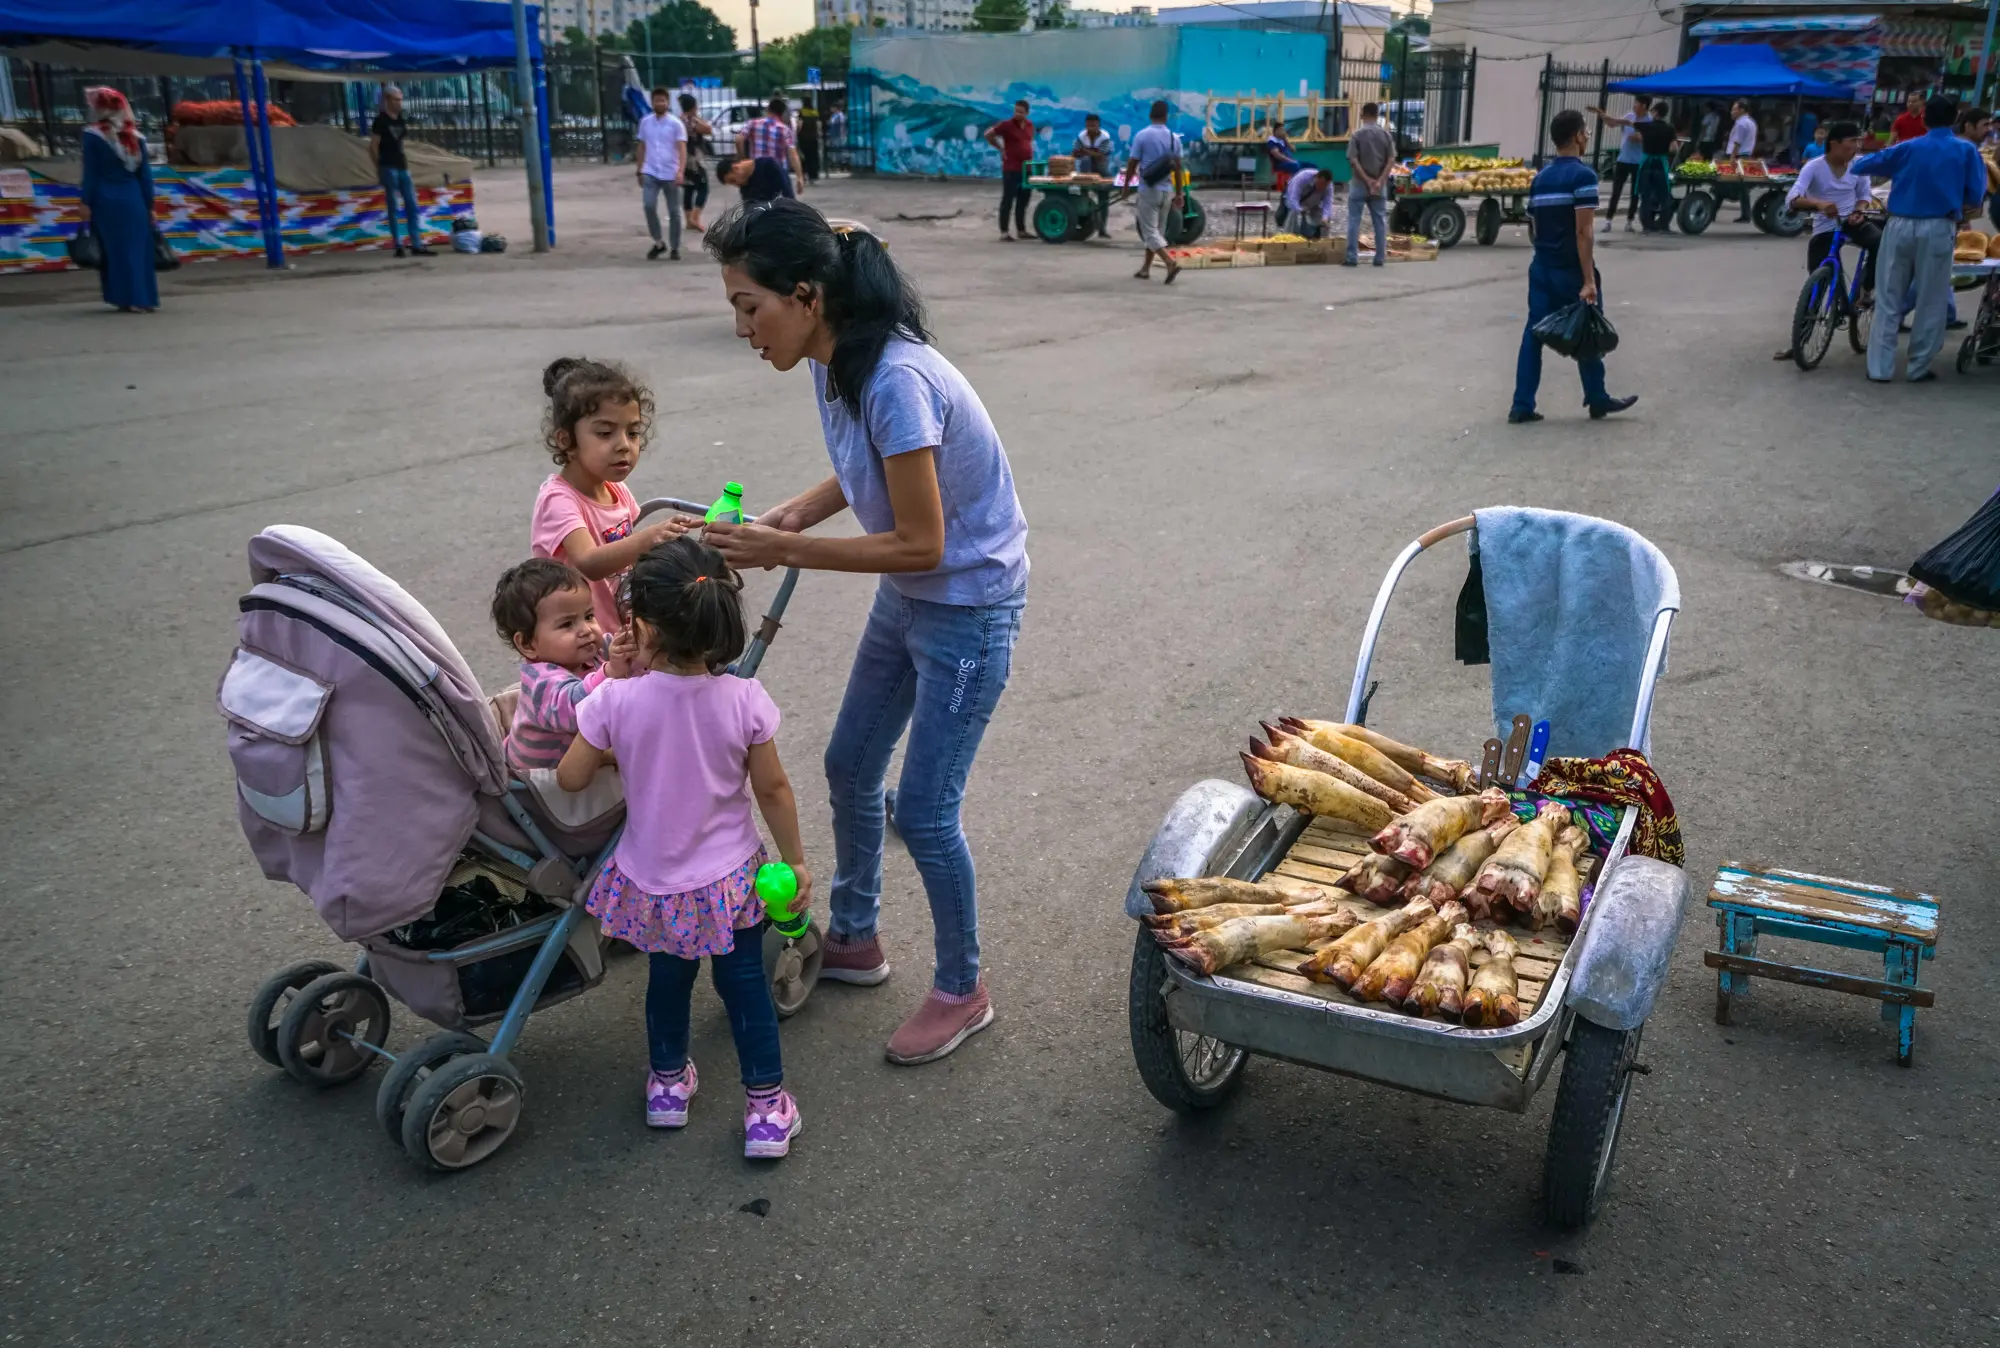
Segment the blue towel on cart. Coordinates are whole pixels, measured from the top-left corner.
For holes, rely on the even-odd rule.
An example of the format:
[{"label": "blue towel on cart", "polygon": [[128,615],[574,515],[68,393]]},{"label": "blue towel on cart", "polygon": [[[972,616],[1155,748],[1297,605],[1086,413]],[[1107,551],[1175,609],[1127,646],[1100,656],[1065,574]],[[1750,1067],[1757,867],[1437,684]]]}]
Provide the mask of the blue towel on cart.
[{"label": "blue towel on cart", "polygon": [[[1496,735],[1505,740],[1517,713],[1551,723],[1548,756],[1600,757],[1629,743],[1632,719],[1655,619],[1662,610],[1680,608],[1680,591],[1673,567],[1652,543],[1623,525],[1589,516],[1523,507],[1478,509],[1472,545],[1480,557],[1486,602]],[[1648,743],[1629,745],[1649,753]]]}]

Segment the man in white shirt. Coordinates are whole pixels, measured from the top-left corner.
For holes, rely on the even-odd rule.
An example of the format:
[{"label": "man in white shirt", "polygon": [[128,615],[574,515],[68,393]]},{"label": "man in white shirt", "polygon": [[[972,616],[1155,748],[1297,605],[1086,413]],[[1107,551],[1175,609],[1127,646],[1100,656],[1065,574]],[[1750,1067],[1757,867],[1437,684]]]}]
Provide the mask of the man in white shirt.
[{"label": "man in white shirt", "polygon": [[[652,243],[647,260],[657,260],[664,251],[673,260],[679,260],[679,247],[683,226],[683,205],[681,187],[685,177],[687,132],[684,124],[670,110],[670,92],[662,86],[651,91],[653,112],[640,120],[635,133],[636,174],[642,188],[644,213]],[[663,192],[669,206],[669,231],[663,243],[657,203]]]},{"label": "man in white shirt", "polygon": [[[1813,227],[1808,246],[1807,266],[1809,273],[1821,266],[1831,249],[1837,224],[1846,240],[1866,250],[1860,265],[1864,302],[1874,286],[1876,254],[1881,242],[1880,224],[1862,214],[1862,208],[1873,204],[1871,179],[1849,171],[1861,148],[1861,128],[1853,121],[1838,121],[1828,126],[1825,153],[1806,162],[1785,199],[1790,210],[1812,213]],[[1774,359],[1791,359],[1790,348],[1775,354]]]},{"label": "man in white shirt", "polygon": [[[1724,157],[1754,157],[1758,135],[1757,123],[1750,115],[1748,103],[1740,99],[1732,104],[1731,113],[1734,121],[1723,151]],[[1751,207],[1750,195],[1747,189],[1742,194],[1740,222],[1749,220]]]},{"label": "man in white shirt", "polygon": [[[1076,172],[1092,174],[1110,181],[1113,169],[1111,158],[1114,147],[1113,138],[1102,127],[1099,113],[1087,113],[1084,130],[1075,137],[1072,148]],[[1095,193],[1098,205],[1097,237],[1108,238],[1109,186]]]}]

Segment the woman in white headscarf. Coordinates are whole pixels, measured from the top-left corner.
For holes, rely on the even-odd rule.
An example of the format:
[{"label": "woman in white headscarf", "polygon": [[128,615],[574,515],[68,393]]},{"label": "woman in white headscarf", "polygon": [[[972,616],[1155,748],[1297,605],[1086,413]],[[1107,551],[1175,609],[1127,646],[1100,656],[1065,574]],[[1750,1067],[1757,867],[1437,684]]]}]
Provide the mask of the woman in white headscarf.
[{"label": "woman in white headscarf", "polygon": [[136,128],[129,103],[118,89],[98,86],[85,92],[88,105],[95,118],[82,137],[83,165],[81,196],[88,229],[97,238],[104,259],[99,282],[104,302],[123,312],[151,312],[160,305],[154,266],[153,186],[144,142]]}]

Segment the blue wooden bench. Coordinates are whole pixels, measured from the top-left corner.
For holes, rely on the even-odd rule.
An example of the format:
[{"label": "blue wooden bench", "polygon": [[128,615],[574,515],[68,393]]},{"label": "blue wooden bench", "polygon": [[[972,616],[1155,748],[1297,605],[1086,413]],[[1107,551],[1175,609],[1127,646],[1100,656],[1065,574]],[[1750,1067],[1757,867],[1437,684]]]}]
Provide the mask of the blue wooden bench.
[{"label": "blue wooden bench", "polygon": [[[1720,867],[1707,904],[1716,911],[1722,950],[1705,952],[1705,965],[1719,970],[1716,1023],[1729,1025],[1732,997],[1747,994],[1752,975],[1880,999],[1882,1019],[1897,1024],[1897,1061],[1904,1067],[1912,1062],[1915,1009],[1934,1005],[1934,993],[1917,985],[1920,961],[1934,957],[1939,928],[1939,904],[1935,897],[1797,871],[1729,863]],[[1881,981],[1757,958],[1759,935],[1784,937],[1884,954],[1885,977]]]}]

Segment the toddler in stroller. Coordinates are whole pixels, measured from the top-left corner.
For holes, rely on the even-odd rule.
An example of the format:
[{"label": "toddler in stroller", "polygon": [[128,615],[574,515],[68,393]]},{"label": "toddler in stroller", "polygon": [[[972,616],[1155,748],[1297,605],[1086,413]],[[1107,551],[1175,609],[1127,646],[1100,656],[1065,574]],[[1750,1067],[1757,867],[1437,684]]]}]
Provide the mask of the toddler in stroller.
[{"label": "toddler in stroller", "polygon": [[[247,1032],[254,1052],[302,1082],[325,1087],[355,1080],[379,1058],[390,1063],[377,1095],[377,1120],[419,1165],[435,1169],[468,1168],[496,1152],[517,1127],[523,1094],[521,1075],[509,1056],[531,1013],[594,987],[604,977],[603,938],[580,904],[615,845],[624,814],[622,800],[592,819],[515,778],[505,763],[500,715],[441,626],[402,587],[334,540],[311,529],[275,525],[249,542],[252,589],[240,600],[239,641],[218,690],[238,785],[238,817],[265,876],[303,889],[334,934],[362,948],[351,972],[321,959],[296,964],[270,977],[250,1003]],[[781,1015],[797,1009],[810,989],[820,938],[816,928],[793,945],[766,935],[766,968],[782,963],[777,998]],[[443,1030],[395,1055],[387,1052],[391,996]],[[498,1022],[489,1041],[469,1030]]]}]

